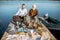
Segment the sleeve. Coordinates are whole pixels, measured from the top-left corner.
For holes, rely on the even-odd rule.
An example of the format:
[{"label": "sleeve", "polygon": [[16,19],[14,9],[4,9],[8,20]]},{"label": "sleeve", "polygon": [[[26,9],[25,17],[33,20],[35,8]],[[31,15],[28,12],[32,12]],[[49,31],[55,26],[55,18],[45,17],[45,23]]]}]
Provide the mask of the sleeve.
[{"label": "sleeve", "polygon": [[27,8],[25,11],[25,15],[23,16],[27,15]]},{"label": "sleeve", "polygon": [[20,15],[19,14],[21,10],[20,8],[16,14],[16,15]]},{"label": "sleeve", "polygon": [[36,10],[36,16],[38,16],[38,10]]},{"label": "sleeve", "polygon": [[32,15],[31,14],[31,9],[28,13],[28,16]]}]

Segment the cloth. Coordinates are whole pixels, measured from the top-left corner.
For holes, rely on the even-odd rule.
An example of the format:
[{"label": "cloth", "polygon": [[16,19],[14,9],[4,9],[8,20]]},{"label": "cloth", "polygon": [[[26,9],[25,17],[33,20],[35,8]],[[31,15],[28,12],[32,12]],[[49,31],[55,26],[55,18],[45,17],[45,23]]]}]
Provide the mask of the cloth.
[{"label": "cloth", "polygon": [[17,30],[20,32],[24,32],[25,29],[22,27]]},{"label": "cloth", "polygon": [[27,9],[26,8],[24,9],[19,9],[19,11],[15,14],[20,16],[21,16],[21,17],[26,15],[27,13]]}]

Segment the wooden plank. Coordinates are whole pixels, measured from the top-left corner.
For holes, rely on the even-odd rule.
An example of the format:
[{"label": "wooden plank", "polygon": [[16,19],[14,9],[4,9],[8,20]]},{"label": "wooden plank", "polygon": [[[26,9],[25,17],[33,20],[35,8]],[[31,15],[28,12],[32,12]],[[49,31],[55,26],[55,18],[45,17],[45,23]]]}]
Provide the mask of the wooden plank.
[{"label": "wooden plank", "polygon": [[42,25],[44,29],[46,29],[49,34],[50,34],[51,40],[57,40],[48,29],[43,23]]}]

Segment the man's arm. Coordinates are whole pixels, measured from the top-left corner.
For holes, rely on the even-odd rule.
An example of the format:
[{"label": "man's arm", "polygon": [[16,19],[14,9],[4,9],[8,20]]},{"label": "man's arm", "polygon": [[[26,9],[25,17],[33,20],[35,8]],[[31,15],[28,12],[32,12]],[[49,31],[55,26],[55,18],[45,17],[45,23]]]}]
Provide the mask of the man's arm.
[{"label": "man's arm", "polygon": [[28,16],[31,16],[31,9],[28,13]]},{"label": "man's arm", "polygon": [[36,16],[38,17],[38,10],[36,10],[37,14]]},{"label": "man's arm", "polygon": [[19,15],[19,14],[21,10],[20,8],[17,13],[14,15]]},{"label": "man's arm", "polygon": [[27,14],[27,8],[25,11],[25,15],[24,16],[28,15]]}]

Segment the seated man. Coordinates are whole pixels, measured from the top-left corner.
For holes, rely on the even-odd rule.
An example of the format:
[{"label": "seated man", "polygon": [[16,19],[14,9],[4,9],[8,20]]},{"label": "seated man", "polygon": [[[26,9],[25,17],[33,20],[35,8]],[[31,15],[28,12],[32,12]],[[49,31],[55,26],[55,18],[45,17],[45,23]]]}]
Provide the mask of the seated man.
[{"label": "seated man", "polygon": [[22,3],[22,8],[20,9],[19,10],[16,14],[16,15],[13,16],[13,21],[19,21],[19,17],[20,19],[20,20],[25,18],[23,17],[27,15],[27,10],[24,3],[23,5]]},{"label": "seated man", "polygon": [[36,18],[38,17],[38,10],[36,9],[36,5],[33,5],[31,10],[29,11],[28,16]]}]

